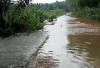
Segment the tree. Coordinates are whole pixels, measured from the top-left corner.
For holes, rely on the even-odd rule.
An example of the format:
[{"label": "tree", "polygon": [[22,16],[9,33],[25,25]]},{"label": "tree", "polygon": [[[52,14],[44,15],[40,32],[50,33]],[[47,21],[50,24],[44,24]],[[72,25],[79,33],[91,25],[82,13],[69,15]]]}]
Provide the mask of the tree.
[{"label": "tree", "polygon": [[5,23],[4,17],[6,14],[8,9],[11,2],[11,0],[0,0],[0,27],[3,27],[4,29]]}]

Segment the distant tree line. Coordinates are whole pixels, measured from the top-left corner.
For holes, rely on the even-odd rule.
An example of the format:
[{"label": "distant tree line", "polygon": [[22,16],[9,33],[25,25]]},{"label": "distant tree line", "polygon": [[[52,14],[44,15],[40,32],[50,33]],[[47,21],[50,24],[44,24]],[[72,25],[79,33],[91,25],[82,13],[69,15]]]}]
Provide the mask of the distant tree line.
[{"label": "distant tree line", "polygon": [[63,11],[68,12],[69,11],[68,4],[67,6],[66,1],[61,1],[63,2],[56,1],[56,2],[49,4],[48,3],[44,4],[41,3],[37,4],[32,4],[36,7],[33,7],[37,9],[48,10],[46,11],[52,10],[59,9]]}]

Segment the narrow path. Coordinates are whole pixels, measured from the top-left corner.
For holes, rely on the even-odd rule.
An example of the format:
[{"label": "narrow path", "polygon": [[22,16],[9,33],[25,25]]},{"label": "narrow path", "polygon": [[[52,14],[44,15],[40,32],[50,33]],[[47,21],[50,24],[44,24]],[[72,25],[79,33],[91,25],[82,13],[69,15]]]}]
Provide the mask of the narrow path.
[{"label": "narrow path", "polygon": [[[99,42],[100,38],[100,30],[99,26],[97,29],[97,26],[95,27],[89,24],[79,23],[81,22],[75,21],[75,18],[68,16],[64,15],[60,17],[59,17],[55,23],[55,25],[46,25],[44,31],[48,31],[49,38],[40,49],[39,52],[38,52],[36,57],[31,61],[28,67],[29,68],[96,68],[100,67],[100,59],[99,61],[100,53],[100,49],[98,49],[98,48],[100,44]],[[95,47],[97,49],[92,49]],[[94,53],[97,52],[97,55]],[[96,46],[95,44],[96,42]],[[94,40],[95,39],[97,40]]]}]

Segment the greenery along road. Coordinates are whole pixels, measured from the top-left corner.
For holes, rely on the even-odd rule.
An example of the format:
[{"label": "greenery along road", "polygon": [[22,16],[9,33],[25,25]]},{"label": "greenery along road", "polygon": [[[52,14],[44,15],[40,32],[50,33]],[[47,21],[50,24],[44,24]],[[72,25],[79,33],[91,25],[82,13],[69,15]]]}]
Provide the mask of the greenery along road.
[{"label": "greenery along road", "polygon": [[[0,2],[1,7],[0,9],[2,10],[0,16],[1,17],[0,20],[0,36],[8,36],[14,34],[15,36],[15,33],[24,32],[30,33],[30,32],[41,29],[41,27],[42,29],[44,24],[43,21],[47,19],[47,20],[51,21],[58,16],[62,15],[66,9],[63,8],[62,10],[60,7],[61,6],[65,6],[62,4],[66,2],[61,2],[62,5],[59,4],[59,2],[57,2],[57,5],[53,5],[56,3],[51,4],[30,4],[29,6],[29,0],[28,2],[23,0],[18,1],[18,3],[16,4],[10,2],[12,1],[5,0],[5,2],[2,0]],[[43,6],[45,6],[45,8],[49,8],[48,9],[44,9]],[[41,6],[43,7],[38,7]],[[52,8],[54,7],[55,9]],[[45,5],[49,5],[47,6]]]},{"label": "greenery along road", "polygon": [[47,20],[51,21],[58,16],[59,16],[63,14],[68,11],[72,12],[73,15],[87,20],[92,21],[100,22],[100,0],[67,0],[62,2],[58,2],[58,1],[54,3],[50,4],[29,4],[29,0],[20,0],[15,4],[10,1],[12,0],[4,0],[6,1],[0,0],[0,7],[1,5],[0,10],[1,10],[0,13],[0,36],[7,36],[21,32],[25,32],[29,33],[33,31],[38,30],[42,28],[43,28],[44,23],[42,22],[47,19]]},{"label": "greenery along road", "polygon": [[78,17],[86,19],[92,21],[100,21],[100,0],[66,0],[67,2],[67,4],[69,4],[71,12],[72,10],[73,15],[78,16]]}]

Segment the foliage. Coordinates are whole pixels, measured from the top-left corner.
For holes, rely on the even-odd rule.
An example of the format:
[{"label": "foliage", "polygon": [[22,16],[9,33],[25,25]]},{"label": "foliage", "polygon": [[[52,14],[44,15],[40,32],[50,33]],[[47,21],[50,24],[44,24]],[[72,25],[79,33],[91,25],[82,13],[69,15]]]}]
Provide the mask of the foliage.
[{"label": "foliage", "polygon": [[[39,4],[33,4],[31,6],[33,9],[35,9],[36,11],[39,10],[39,11],[42,11],[42,13],[43,15],[37,16],[40,17],[42,19],[43,18],[45,20],[45,19],[48,19],[48,21],[53,21],[53,19],[56,19],[58,16],[65,14],[66,11],[68,11],[66,8],[67,7],[66,2],[64,1],[63,2],[58,2],[58,1],[54,3],[48,4],[47,3],[46,4],[41,4],[40,2]],[[45,17],[43,18],[44,15]],[[65,6],[66,6],[66,7]],[[37,13],[37,12],[36,13]],[[38,14],[37,14],[38,15]]]},{"label": "foliage", "polygon": [[74,16],[75,15],[79,17],[85,18],[89,20],[98,21],[100,21],[100,0],[67,0],[67,2],[69,5]]},{"label": "foliage", "polygon": [[36,4],[32,4],[32,7],[33,5],[35,9],[39,9],[48,11],[52,10],[59,9],[63,11],[69,11],[68,6],[66,3],[66,1],[58,2],[57,0],[56,2],[49,4],[48,3],[42,4],[43,3]]},{"label": "foliage", "polygon": [[[7,27],[9,25],[14,32],[14,33],[19,32],[28,31],[28,32],[36,30],[42,28],[43,26],[38,25],[41,23],[41,19],[40,21],[39,17],[41,14],[41,12],[37,11],[37,13],[32,10],[31,8],[27,7],[23,9],[20,10],[20,12],[16,5],[15,5],[11,6],[11,7],[8,12],[8,13],[5,18],[6,20]],[[42,23],[41,25],[43,25]]]},{"label": "foliage", "polygon": [[47,10],[46,12],[49,16],[48,21],[50,21],[50,22],[54,20],[52,19],[55,19],[59,16],[65,14],[65,12],[59,9],[55,9],[57,10],[52,10],[48,12]]},{"label": "foliage", "polygon": [[[56,10],[54,9],[55,10],[49,9],[50,10],[44,9],[40,9],[41,7],[40,8],[38,4],[33,4],[28,6],[28,2],[26,5],[25,2],[26,4],[26,0],[19,0],[18,3],[19,4],[11,4],[7,10],[5,15],[2,16],[4,21],[4,22],[5,23],[1,24],[0,29],[0,37],[1,35],[8,36],[14,34],[15,36],[15,33],[24,32],[30,33],[30,32],[41,29],[42,29],[44,25],[43,21],[44,23],[44,20],[53,21],[53,19],[57,18],[57,16],[59,16],[65,13],[60,9],[59,10],[56,6]],[[46,5],[44,6],[47,8],[48,8]],[[1,27],[2,26],[4,27]]]}]

